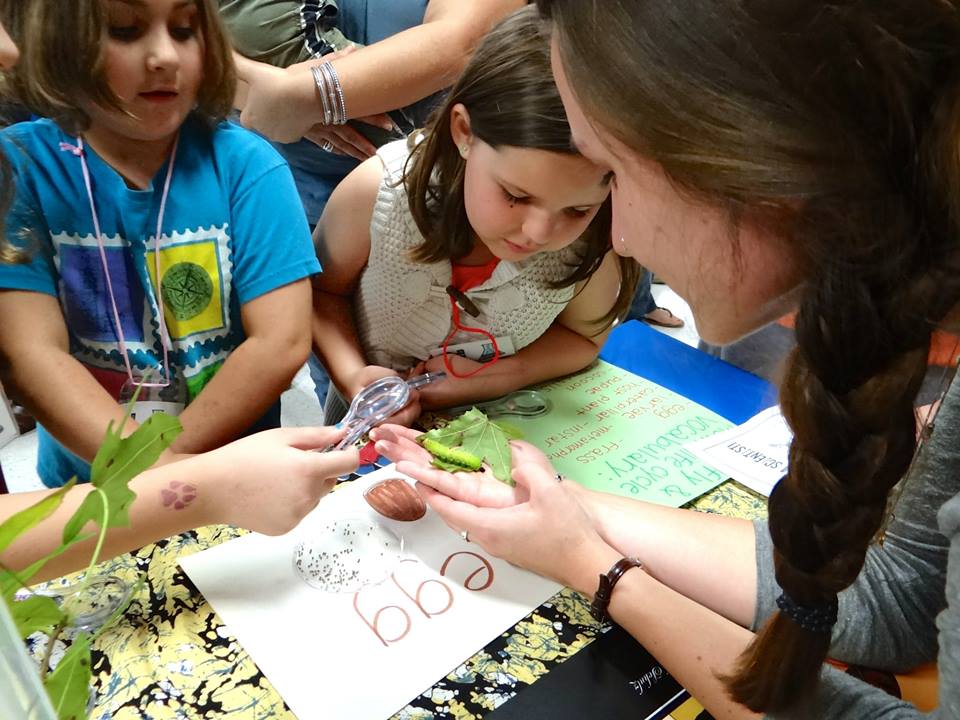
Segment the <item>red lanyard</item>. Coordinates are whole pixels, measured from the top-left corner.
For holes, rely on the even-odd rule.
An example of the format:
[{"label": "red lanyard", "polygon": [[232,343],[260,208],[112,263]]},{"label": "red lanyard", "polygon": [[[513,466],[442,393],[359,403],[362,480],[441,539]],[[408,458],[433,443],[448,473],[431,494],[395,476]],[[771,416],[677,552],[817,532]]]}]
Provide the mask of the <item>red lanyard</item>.
[{"label": "red lanyard", "polygon": [[[500,356],[500,351],[495,337],[485,329],[462,324],[460,318],[461,307],[458,303],[457,295],[469,302],[462,293],[451,285],[447,287],[447,292],[450,297],[452,321],[453,326],[443,342],[442,347],[442,355],[445,368],[451,376],[461,379],[467,378],[476,374],[497,362]],[[448,347],[452,338],[459,331],[478,333],[491,341],[493,346],[494,354],[492,359],[483,363],[478,367],[465,374],[458,373],[453,367],[448,351]]]}]

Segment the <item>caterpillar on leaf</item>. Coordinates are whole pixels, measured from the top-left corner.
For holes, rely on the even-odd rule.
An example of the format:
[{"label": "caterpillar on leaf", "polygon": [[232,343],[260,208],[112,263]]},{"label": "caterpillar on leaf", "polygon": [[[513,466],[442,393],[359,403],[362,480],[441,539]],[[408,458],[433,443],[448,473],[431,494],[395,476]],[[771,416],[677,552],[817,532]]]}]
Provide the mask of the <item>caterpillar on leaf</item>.
[{"label": "caterpillar on leaf", "polygon": [[457,469],[468,471],[478,471],[482,465],[482,458],[460,448],[446,446],[439,442],[423,435],[420,441],[422,445],[434,458],[432,463],[444,469],[452,469],[447,466],[453,466]]}]

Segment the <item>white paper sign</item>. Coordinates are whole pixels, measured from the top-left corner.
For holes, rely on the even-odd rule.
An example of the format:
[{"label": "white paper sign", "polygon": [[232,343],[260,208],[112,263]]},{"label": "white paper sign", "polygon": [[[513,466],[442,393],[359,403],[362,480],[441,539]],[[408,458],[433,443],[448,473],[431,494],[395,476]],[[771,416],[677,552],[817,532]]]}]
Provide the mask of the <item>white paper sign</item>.
[{"label": "white paper sign", "polygon": [[0,448],[3,448],[19,436],[19,428],[10,405],[4,393],[2,386],[0,386]]},{"label": "white paper sign", "polygon": [[779,406],[774,406],[758,414],[740,426],[685,445],[685,447],[710,465],[759,493],[769,496],[773,488],[787,470],[789,449],[793,434],[781,414]]},{"label": "white paper sign", "polygon": [[[384,519],[365,502],[362,491],[382,479],[399,476],[392,466],[364,476],[322,500],[317,509],[290,534],[279,537],[248,535],[181,560],[180,564],[300,720],[375,720],[389,717],[560,590],[560,585],[486,555],[477,545],[463,541],[431,511],[415,523]],[[378,523],[403,539],[403,558],[387,580],[354,593],[328,593],[309,587],[295,571],[293,559],[295,545],[335,519],[355,518]]]}]

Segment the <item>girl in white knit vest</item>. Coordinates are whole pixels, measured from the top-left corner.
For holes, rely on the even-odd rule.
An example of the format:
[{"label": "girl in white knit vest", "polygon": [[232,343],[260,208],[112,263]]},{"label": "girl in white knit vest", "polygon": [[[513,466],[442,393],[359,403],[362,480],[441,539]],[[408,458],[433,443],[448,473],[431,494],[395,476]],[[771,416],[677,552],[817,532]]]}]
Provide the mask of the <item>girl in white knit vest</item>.
[{"label": "girl in white knit vest", "polygon": [[410,424],[423,409],[443,408],[496,397],[516,389],[580,370],[594,360],[612,324],[629,305],[639,268],[612,252],[608,176],[574,150],[564,110],[551,75],[549,41],[532,6],[507,18],[483,40],[464,72],[421,136],[388,144],[348,176],[333,193],[314,234],[324,273],[315,278],[313,342],[334,383],[327,398],[326,422],[338,421],[350,399],[366,384],[387,375],[447,370],[449,378],[421,389],[394,421]]}]

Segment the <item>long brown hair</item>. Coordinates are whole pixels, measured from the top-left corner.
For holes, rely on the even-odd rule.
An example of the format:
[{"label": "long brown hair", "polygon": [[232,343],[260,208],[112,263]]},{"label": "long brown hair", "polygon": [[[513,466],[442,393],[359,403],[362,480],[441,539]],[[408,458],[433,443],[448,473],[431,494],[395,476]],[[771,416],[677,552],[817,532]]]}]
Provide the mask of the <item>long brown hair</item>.
[{"label": "long brown hair", "polygon": [[[20,263],[27,261],[27,255],[9,241],[7,235],[6,216],[13,200],[15,183],[12,165],[6,153],[0,147],[0,264]],[[20,20],[24,12],[23,4],[4,0],[0,0],[0,20],[19,48],[20,43],[16,38]],[[0,125],[7,124],[7,118],[0,114]]]},{"label": "long brown hair", "polygon": [[[106,31],[102,0],[28,0],[19,7],[20,2],[8,2],[5,14],[11,24],[7,27],[21,49],[20,63],[4,78],[4,91],[10,93],[37,115],[54,119],[66,132],[79,133],[89,126],[89,118],[79,105],[84,98],[106,108],[119,108],[119,101],[109,88],[103,75],[102,44]],[[222,28],[214,0],[195,0],[198,11],[198,23],[203,49],[203,79],[198,93],[196,113],[214,123],[224,119],[232,108],[236,79],[230,46]]]},{"label": "long brown hair", "polygon": [[[473,232],[466,215],[463,191],[465,161],[460,155],[449,130],[452,108],[463,103],[469,114],[472,134],[492,147],[510,146],[576,155],[563,105],[551,74],[549,38],[535,7],[526,7],[503,19],[481,42],[455,85],[427,123],[424,139],[413,147],[404,174],[410,210],[425,241],[413,251],[413,258],[424,263],[465,257],[473,246]],[[585,280],[595,272],[608,252],[612,252],[610,202],[608,198],[582,236],[588,241],[576,267],[554,286],[565,287]],[[641,272],[633,260],[618,258],[621,281],[620,291],[614,307],[596,322],[603,328],[626,313]]]},{"label": "long brown hair", "polygon": [[[834,608],[838,593],[853,582],[884,519],[890,491],[907,470],[916,446],[912,403],[924,373],[931,331],[958,301],[960,217],[960,12],[951,0],[832,0],[612,0],[602,3],[581,0],[538,0],[539,7],[554,20],[563,66],[588,117],[638,153],[659,163],[678,188],[730,211],[734,220],[750,210],[780,221],[779,235],[805,267],[805,281],[796,324],[796,343],[781,390],[781,406],[794,432],[788,473],[769,500],[769,526],[775,548],[776,577],[787,598],[803,608]],[[754,710],[775,711],[793,704],[815,687],[831,634],[803,628],[785,612],[776,612],[754,640],[728,684],[733,697]]]}]

